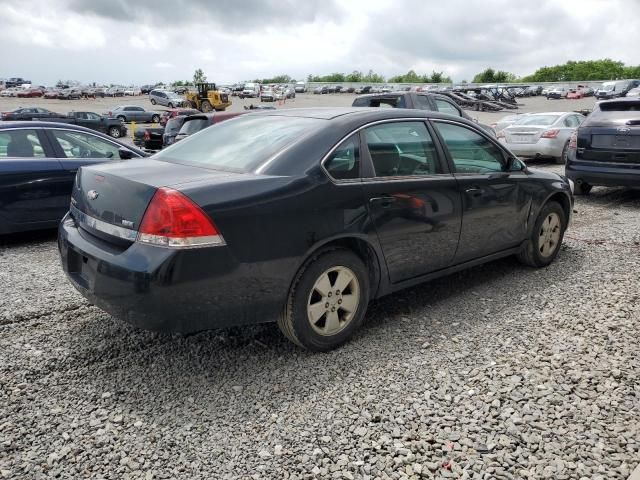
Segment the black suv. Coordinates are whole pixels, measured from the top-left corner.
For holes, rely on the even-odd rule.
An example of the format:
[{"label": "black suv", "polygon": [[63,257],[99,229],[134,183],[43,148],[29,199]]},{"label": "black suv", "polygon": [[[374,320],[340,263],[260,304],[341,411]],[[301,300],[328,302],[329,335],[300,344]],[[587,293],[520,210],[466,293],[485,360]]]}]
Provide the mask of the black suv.
[{"label": "black suv", "polygon": [[566,165],[566,176],[575,182],[575,194],[588,194],[594,185],[640,187],[640,98],[621,98],[597,103],[592,112],[571,137]]},{"label": "black suv", "polygon": [[[352,106],[357,107],[387,107],[426,110],[448,114],[464,118],[477,123],[477,120],[473,119],[459,106],[446,96],[435,94],[414,92],[400,91],[396,92],[364,95],[358,97],[353,101]],[[478,124],[494,136],[495,132],[493,128],[487,125]]]}]

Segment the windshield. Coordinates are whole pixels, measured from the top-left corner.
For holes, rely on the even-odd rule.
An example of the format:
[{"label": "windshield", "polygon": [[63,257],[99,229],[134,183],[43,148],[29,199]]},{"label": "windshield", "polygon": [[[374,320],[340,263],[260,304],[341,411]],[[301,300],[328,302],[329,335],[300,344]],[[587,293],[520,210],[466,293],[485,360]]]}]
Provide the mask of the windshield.
[{"label": "windshield", "polygon": [[514,123],[514,125],[535,125],[546,126],[551,125],[556,122],[559,117],[558,115],[532,115],[521,118]]},{"label": "windshield", "polygon": [[601,86],[601,90],[609,91],[614,90],[615,84],[615,83],[606,84],[606,83]]},{"label": "windshield", "polygon": [[321,124],[323,120],[309,118],[263,115],[251,115],[219,123],[213,128],[208,128],[156,154],[154,158],[165,161],[207,168],[249,171],[257,167],[299,138]]}]

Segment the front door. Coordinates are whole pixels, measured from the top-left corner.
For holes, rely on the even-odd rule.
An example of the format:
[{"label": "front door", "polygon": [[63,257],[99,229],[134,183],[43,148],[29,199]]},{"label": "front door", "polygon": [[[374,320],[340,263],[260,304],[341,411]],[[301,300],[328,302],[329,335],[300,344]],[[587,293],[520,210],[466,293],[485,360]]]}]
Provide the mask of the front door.
[{"label": "front door", "polygon": [[391,283],[396,283],[447,267],[454,258],[460,232],[461,214],[460,196],[454,176],[447,172],[445,164],[437,153],[431,134],[423,121],[394,121],[369,127],[363,131],[363,142],[366,146],[366,157],[372,163],[374,178],[363,178],[363,186],[369,209],[385,258]]},{"label": "front door", "polygon": [[520,184],[526,179],[526,175],[517,159],[514,170],[507,171],[507,157],[501,148],[486,136],[468,126],[446,121],[434,121],[433,123],[445,147],[456,178],[462,199],[462,229],[457,253],[455,259],[456,264],[498,252],[519,245],[526,237],[527,218],[531,200]]}]

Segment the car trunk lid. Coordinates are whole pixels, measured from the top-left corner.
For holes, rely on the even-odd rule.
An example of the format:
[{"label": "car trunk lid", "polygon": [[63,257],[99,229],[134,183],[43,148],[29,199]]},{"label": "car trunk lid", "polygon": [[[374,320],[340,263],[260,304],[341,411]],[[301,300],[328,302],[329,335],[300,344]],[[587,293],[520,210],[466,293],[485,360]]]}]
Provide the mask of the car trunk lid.
[{"label": "car trunk lid", "polygon": [[71,214],[82,229],[104,240],[118,243],[134,241],[146,210],[158,188],[173,185],[177,185],[204,180],[214,183],[225,178],[242,174],[219,171],[149,159],[143,159],[81,167],[78,171],[71,198]]},{"label": "car trunk lid", "polygon": [[587,124],[578,129],[577,136],[577,159],[607,162],[640,164],[640,102],[620,101],[622,102],[606,102],[600,105],[600,111],[593,113]]},{"label": "car trunk lid", "polygon": [[542,126],[513,126],[513,125],[504,129],[506,139],[508,143],[521,144],[533,144],[538,142],[541,137],[542,133],[548,129],[548,127]]}]

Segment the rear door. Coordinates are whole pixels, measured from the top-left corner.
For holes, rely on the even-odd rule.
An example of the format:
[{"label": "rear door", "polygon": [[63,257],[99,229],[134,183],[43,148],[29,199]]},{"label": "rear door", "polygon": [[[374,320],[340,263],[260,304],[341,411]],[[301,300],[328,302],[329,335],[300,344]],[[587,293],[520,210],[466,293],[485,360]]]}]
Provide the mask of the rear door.
[{"label": "rear door", "polygon": [[363,187],[370,214],[384,254],[391,282],[396,283],[447,267],[453,260],[459,238],[461,222],[461,206],[460,195],[455,178],[447,169],[435,146],[432,133],[422,119],[379,123],[361,131],[364,150],[363,160],[370,164],[371,178],[363,178]]},{"label": "rear door", "polygon": [[523,185],[527,178],[522,165],[516,159],[515,170],[507,171],[507,157],[503,150],[484,134],[468,126],[444,120],[433,120],[433,124],[446,151],[451,168],[453,169],[462,200],[462,226],[459,244],[454,263],[461,263],[498,252],[518,245],[526,238],[526,225],[531,199]]},{"label": "rear door", "polygon": [[5,225],[0,226],[0,231],[16,226],[38,225],[39,223],[52,222],[61,219],[68,209],[72,185],[68,178],[42,130],[36,128],[32,129],[0,129],[0,222]]}]

